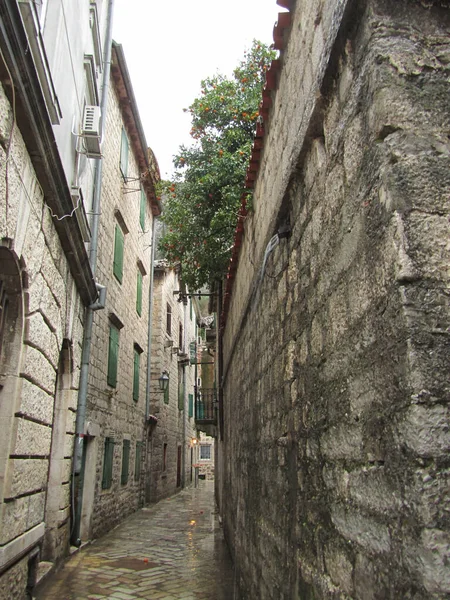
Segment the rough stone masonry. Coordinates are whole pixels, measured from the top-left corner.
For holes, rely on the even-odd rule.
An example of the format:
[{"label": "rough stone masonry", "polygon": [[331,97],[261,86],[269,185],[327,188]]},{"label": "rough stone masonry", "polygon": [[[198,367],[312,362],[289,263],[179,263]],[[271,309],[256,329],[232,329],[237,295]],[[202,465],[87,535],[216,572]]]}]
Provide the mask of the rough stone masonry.
[{"label": "rough stone masonry", "polygon": [[[237,580],[242,599],[450,599],[449,265],[450,253],[450,110],[450,10],[448,1],[390,0],[317,0],[295,3],[280,76],[265,136],[264,149],[251,212],[247,221],[227,324],[224,333],[224,405],[225,409],[223,499],[224,528],[237,565]],[[282,224],[291,232],[263,261],[267,243]]]}]

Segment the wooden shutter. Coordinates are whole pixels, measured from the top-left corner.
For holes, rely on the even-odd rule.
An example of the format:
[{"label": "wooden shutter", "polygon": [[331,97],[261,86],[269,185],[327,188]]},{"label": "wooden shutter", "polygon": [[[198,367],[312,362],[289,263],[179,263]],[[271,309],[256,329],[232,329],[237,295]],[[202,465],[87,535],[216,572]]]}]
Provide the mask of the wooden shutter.
[{"label": "wooden shutter", "polygon": [[134,361],[133,384],[133,400],[138,401],[139,397],[139,382],[140,360],[140,354],[135,348],[134,353]]},{"label": "wooden shutter", "polygon": [[103,470],[102,483],[102,489],[108,489],[111,485],[112,481],[113,463],[114,446],[114,442],[113,438],[108,437],[105,439],[104,454]]},{"label": "wooden shutter", "polygon": [[123,444],[122,465],[121,480],[121,484],[124,485],[128,482],[129,466],[130,443],[130,440],[123,440]]},{"label": "wooden shutter", "polygon": [[117,384],[118,356],[119,346],[119,330],[110,324],[109,339],[108,368],[107,379],[107,384],[115,388]]},{"label": "wooden shutter", "polygon": [[124,245],[124,235],[122,230],[118,224],[116,224],[115,231],[114,255],[113,264],[113,273],[117,280],[122,284],[123,274],[123,267]]},{"label": "wooden shutter", "polygon": [[143,188],[141,188],[140,203],[140,213],[139,220],[142,231],[145,231],[145,223],[146,201],[146,197],[145,192]]},{"label": "wooden shutter", "polygon": [[142,274],[140,270],[138,270],[137,275],[137,282],[136,303],[136,310],[139,316],[141,316],[142,312],[142,290],[143,278]]},{"label": "wooden shutter", "polygon": [[190,418],[193,417],[194,407],[194,398],[193,394],[189,394],[189,413],[188,415]]},{"label": "wooden shutter", "polygon": [[164,402],[167,404],[169,404],[169,390],[170,382],[171,381],[167,382],[167,387],[165,391],[164,392]]},{"label": "wooden shutter", "polygon": [[128,153],[129,149],[128,140],[126,132],[124,128],[122,128],[121,146],[120,159],[120,168],[123,178],[126,179],[128,172]]}]

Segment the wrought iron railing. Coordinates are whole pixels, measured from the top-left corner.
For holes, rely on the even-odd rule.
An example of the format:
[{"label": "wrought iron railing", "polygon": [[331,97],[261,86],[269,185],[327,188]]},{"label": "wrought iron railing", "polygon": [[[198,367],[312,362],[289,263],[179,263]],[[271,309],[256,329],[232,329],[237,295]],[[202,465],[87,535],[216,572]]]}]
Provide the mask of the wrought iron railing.
[{"label": "wrought iron railing", "polygon": [[215,388],[198,388],[196,391],[196,400],[195,419],[200,422],[217,423],[217,396]]}]

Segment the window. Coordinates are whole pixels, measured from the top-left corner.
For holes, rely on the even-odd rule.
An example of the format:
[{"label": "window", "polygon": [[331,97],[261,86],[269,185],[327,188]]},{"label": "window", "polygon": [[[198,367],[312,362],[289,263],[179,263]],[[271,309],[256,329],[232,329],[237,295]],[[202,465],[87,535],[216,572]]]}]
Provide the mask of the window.
[{"label": "window", "polygon": [[134,355],[133,378],[133,400],[137,402],[139,398],[139,389],[140,367],[140,356],[143,350],[135,343],[134,350]]},{"label": "window", "polygon": [[139,481],[141,474],[141,464],[142,448],[142,444],[141,440],[136,442],[136,447],[135,464],[134,479],[135,481]]},{"label": "window", "polygon": [[113,273],[117,280],[122,284],[123,274],[123,269],[124,247],[124,234],[120,226],[116,223],[115,230],[114,257],[113,260]]},{"label": "window", "polygon": [[200,445],[200,459],[203,460],[211,460],[211,445]]},{"label": "window", "polygon": [[167,303],[166,310],[166,331],[168,335],[171,335],[172,314],[172,310],[170,305],[171,304]]},{"label": "window", "polygon": [[108,362],[107,381],[108,385],[115,388],[117,385],[118,357],[119,347],[119,329],[114,325],[110,323],[109,334],[109,341]]},{"label": "window", "polygon": [[162,470],[165,471],[166,471],[167,467],[167,443],[164,443],[163,446],[163,461]]},{"label": "window", "polygon": [[189,418],[192,418],[194,413],[194,398],[193,394],[189,394],[188,399],[189,397],[189,410],[188,414]]},{"label": "window", "polygon": [[121,480],[121,484],[123,485],[127,484],[128,480],[129,468],[130,441],[130,440],[123,439],[123,444],[122,461]]},{"label": "window", "polygon": [[146,201],[146,196],[144,188],[141,187],[140,202],[140,208],[139,221],[142,231],[145,231],[145,223]]},{"label": "window", "polygon": [[164,392],[164,402],[165,404],[169,404],[169,397],[170,379],[167,383],[167,387]]},{"label": "window", "polygon": [[126,132],[124,128],[122,128],[121,146],[120,155],[120,170],[125,181],[128,174],[128,157],[129,149],[128,138]]},{"label": "window", "polygon": [[114,442],[113,438],[108,437],[105,438],[104,453],[103,469],[102,484],[102,489],[107,489],[111,487],[112,480],[113,466]]},{"label": "window", "polygon": [[141,316],[142,312],[142,291],[143,277],[141,272],[138,268],[137,275],[137,280],[136,301],[136,311],[139,316]]},{"label": "window", "polygon": [[190,298],[190,319],[192,322],[193,315],[192,298]]}]

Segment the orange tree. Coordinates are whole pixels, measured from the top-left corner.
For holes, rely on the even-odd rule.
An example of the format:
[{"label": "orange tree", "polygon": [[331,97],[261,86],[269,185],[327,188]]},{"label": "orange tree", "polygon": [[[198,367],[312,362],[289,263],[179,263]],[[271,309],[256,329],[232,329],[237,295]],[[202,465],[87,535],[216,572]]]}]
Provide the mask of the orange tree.
[{"label": "orange tree", "polygon": [[265,73],[274,57],[274,52],[261,42],[253,41],[251,49],[245,52],[243,59],[230,77],[217,74],[201,82],[201,93],[186,111],[190,112],[192,120],[191,136],[194,142],[188,147],[182,145],[174,158],[175,174],[173,181],[165,184],[163,189],[164,203],[163,221],[165,225],[160,247],[166,259],[173,265],[180,264],[182,278],[191,291],[196,291],[204,285],[223,278],[231,253],[234,231],[257,119]]}]

